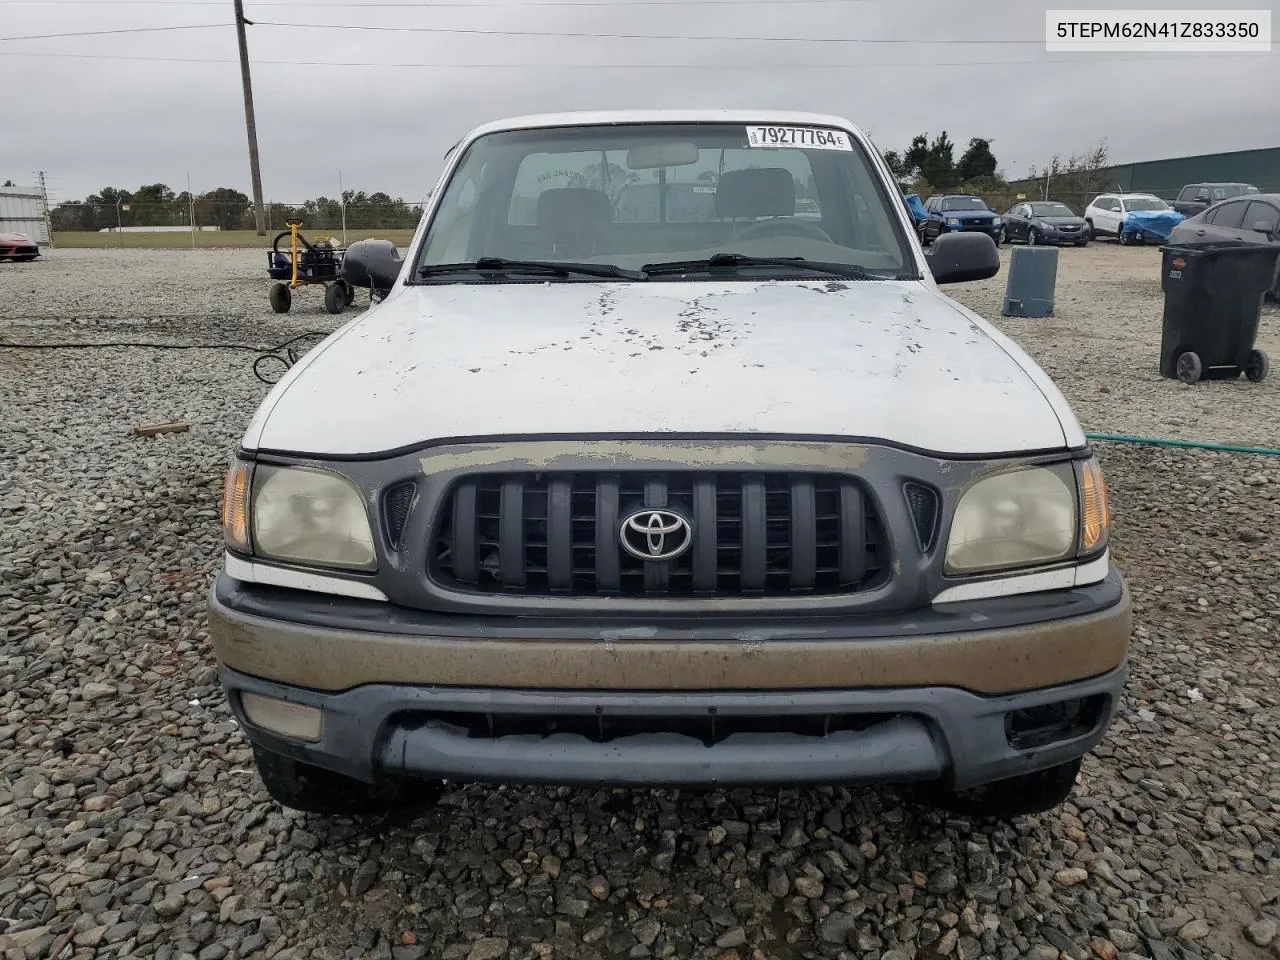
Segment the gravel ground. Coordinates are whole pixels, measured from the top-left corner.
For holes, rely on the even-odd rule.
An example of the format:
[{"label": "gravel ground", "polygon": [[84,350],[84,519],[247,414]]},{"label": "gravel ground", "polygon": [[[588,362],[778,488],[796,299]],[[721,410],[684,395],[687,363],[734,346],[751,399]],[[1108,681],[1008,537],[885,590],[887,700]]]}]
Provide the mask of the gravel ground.
[{"label": "gravel ground", "polygon": [[[790,790],[698,794],[473,787],[448,792],[439,807],[387,822],[326,821],[285,812],[266,798],[217,686],[204,617],[204,593],[220,559],[215,510],[227,456],[266,388],[251,376],[249,352],[128,349],[0,352],[0,957],[306,958],[747,958],[854,957],[883,960],[1264,958],[1274,952],[1280,912],[1280,692],[1277,651],[1280,472],[1273,458],[1126,445],[1102,446],[1118,521],[1115,546],[1138,605],[1132,683],[1108,742],[1088,759],[1074,800],[1059,812],[1009,825],[977,826],[907,804],[894,791]],[[1182,385],[1158,379],[1158,252],[1100,245],[1062,252],[1056,319],[999,321],[1058,377],[1089,429],[1277,444],[1277,382]],[[257,252],[83,252],[0,271],[0,341],[159,339],[269,343],[335,324],[309,292],[284,319],[269,313]],[[135,422],[188,419],[191,432],[152,439],[131,436]],[[957,291],[985,315],[998,316],[999,281]],[[1262,341],[1275,347],[1275,308],[1269,308]]]}]

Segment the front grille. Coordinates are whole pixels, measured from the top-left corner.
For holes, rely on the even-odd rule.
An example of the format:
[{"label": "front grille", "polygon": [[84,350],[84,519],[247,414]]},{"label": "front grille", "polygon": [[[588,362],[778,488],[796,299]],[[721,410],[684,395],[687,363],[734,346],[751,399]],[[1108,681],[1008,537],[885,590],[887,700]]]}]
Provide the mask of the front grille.
[{"label": "front grille", "polygon": [[613,715],[600,711],[587,714],[558,713],[440,712],[409,713],[395,717],[392,722],[408,730],[430,726],[446,726],[471,739],[496,739],[515,736],[544,738],[566,734],[579,736],[596,743],[607,743],[631,736],[662,734],[688,737],[712,746],[738,734],[780,734],[817,739],[840,733],[865,731],[892,718],[885,714],[766,714],[738,715],[721,712],[713,708],[697,714],[677,715]]},{"label": "front grille", "polygon": [[[880,516],[861,485],[851,478],[827,474],[632,473],[582,473],[492,474],[467,478],[451,489],[434,529],[431,575],[445,587],[490,593],[560,596],[682,597],[826,595],[856,592],[880,584],[887,575],[889,552]],[[644,508],[666,508],[687,518],[693,530],[691,545],[680,557],[659,561],[641,559],[622,548],[619,532],[623,519]]]}]

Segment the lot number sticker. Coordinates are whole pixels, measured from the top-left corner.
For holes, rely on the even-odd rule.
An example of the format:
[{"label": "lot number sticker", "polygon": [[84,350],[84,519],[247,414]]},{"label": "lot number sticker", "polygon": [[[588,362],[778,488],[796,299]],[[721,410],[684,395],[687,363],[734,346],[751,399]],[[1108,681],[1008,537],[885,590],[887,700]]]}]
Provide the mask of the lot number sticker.
[{"label": "lot number sticker", "polygon": [[847,151],[853,151],[848,134],[843,130],[807,127],[750,126],[746,128],[749,147],[768,148],[797,147],[802,148]]}]

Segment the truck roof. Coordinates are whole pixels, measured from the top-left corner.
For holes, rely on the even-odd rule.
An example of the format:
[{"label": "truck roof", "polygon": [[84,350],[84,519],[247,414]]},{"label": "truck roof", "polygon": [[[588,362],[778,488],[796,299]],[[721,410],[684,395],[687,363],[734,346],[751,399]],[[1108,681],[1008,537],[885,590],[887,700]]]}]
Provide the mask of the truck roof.
[{"label": "truck roof", "polygon": [[668,123],[726,123],[821,126],[842,128],[856,134],[859,140],[866,140],[860,129],[846,119],[837,116],[796,111],[781,111],[774,109],[748,110],[739,109],[725,110],[647,110],[579,111],[518,116],[488,122],[474,129],[467,139],[494,132],[552,127],[599,125],[606,124]]}]

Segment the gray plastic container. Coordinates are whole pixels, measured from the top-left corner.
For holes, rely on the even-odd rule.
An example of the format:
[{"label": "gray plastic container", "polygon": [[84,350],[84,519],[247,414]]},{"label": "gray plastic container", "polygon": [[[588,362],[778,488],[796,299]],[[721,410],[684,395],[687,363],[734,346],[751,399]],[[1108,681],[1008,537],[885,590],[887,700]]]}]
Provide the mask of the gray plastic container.
[{"label": "gray plastic container", "polygon": [[1039,317],[1052,316],[1054,309],[1057,265],[1059,252],[1057,247],[1018,247],[1012,249],[1004,302],[1002,312],[1004,316]]}]

